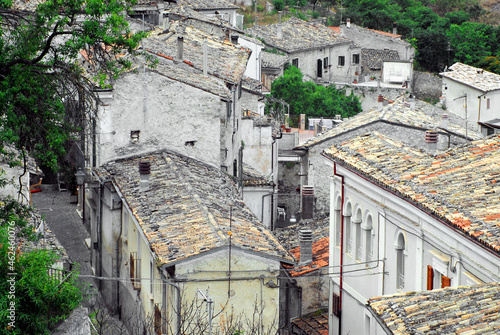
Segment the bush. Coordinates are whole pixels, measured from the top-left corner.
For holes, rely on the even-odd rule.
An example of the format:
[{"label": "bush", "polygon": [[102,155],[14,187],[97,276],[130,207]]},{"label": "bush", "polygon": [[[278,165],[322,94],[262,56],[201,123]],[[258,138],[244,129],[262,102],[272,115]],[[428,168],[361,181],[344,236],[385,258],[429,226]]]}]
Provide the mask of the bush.
[{"label": "bush", "polygon": [[275,10],[280,11],[282,11],[284,8],[284,0],[273,0],[273,2],[272,2],[275,9]]}]

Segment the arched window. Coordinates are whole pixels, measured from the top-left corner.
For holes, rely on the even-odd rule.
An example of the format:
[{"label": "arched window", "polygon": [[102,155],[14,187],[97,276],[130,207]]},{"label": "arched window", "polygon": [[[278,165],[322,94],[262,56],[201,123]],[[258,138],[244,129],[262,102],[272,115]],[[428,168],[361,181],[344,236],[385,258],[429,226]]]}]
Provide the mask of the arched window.
[{"label": "arched window", "polygon": [[341,230],[341,222],[342,224],[341,217],[341,211],[342,201],[341,197],[338,197],[336,202],[334,211],[335,229],[335,245],[340,247],[341,243],[341,235],[342,237]]},{"label": "arched window", "polygon": [[355,231],[354,233],[355,235],[355,258],[357,261],[361,261],[363,247],[361,237],[361,228],[362,216],[362,212],[360,208],[356,209],[356,214],[353,220],[353,227]]},{"label": "arched window", "polygon": [[351,217],[352,207],[350,203],[348,203],[346,207],[346,210],[344,214],[344,222],[345,228],[344,226],[345,233],[346,249],[346,253],[348,254],[352,254],[353,245],[352,236]]},{"label": "arched window", "polygon": [[405,250],[406,248],[405,243],[405,239],[403,233],[400,233],[398,236],[396,246],[395,244],[397,263],[397,289],[402,290],[404,290],[405,284]]},{"label": "arched window", "polygon": [[368,215],[363,223],[362,227],[364,231],[365,247],[365,261],[368,262],[372,260],[373,260],[373,228],[372,219],[371,215]]}]

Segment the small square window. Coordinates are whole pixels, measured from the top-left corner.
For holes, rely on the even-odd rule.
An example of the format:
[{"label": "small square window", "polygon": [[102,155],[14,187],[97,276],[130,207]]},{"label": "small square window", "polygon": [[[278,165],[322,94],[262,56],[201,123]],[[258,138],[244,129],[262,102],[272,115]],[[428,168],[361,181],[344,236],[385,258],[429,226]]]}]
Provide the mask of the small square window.
[{"label": "small square window", "polygon": [[338,65],[340,66],[344,66],[345,64],[345,56],[339,56],[338,59]]},{"label": "small square window", "polygon": [[360,62],[360,55],[358,54],[353,54],[352,56],[353,64],[359,64]]},{"label": "small square window", "polygon": [[325,57],[323,61],[323,65],[324,69],[327,69],[329,64],[328,61],[329,60],[328,57]]}]

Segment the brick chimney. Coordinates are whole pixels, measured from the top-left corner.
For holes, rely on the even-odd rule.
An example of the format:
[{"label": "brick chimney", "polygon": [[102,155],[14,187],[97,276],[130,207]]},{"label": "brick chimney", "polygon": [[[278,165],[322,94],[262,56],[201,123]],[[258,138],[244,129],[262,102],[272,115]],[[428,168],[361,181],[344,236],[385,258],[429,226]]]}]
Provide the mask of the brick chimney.
[{"label": "brick chimney", "polygon": [[140,189],[141,191],[145,191],[149,189],[149,182],[151,163],[147,160],[141,160],[139,163],[140,183]]},{"label": "brick chimney", "polygon": [[438,137],[438,133],[434,130],[427,130],[425,136],[425,140],[427,143],[427,149],[430,153],[434,153],[437,149]]},{"label": "brick chimney", "polygon": [[300,255],[300,260],[299,264],[302,265],[308,264],[312,262],[313,255],[312,240],[312,231],[310,230],[300,230],[299,233]]}]

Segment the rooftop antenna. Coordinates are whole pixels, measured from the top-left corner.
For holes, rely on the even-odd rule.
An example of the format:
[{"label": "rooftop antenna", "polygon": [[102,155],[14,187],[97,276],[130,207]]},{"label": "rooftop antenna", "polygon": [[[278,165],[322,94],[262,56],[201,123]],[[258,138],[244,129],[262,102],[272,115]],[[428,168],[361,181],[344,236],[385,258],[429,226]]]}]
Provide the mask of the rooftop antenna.
[{"label": "rooftop antenna", "polygon": [[213,334],[212,333],[212,305],[214,302],[212,298],[208,296],[208,288],[205,294],[199,288],[198,291],[198,297],[202,299],[203,299],[204,302],[207,302],[208,313],[209,329],[209,335]]}]

